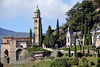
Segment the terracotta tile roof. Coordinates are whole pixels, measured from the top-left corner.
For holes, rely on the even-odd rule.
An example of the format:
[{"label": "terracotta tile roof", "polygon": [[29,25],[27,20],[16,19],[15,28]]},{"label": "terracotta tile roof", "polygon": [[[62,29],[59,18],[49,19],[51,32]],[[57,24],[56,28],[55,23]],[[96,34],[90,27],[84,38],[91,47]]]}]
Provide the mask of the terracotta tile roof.
[{"label": "terracotta tile roof", "polygon": [[17,37],[9,36],[5,36],[7,37],[3,37],[3,39],[29,39],[29,37]]},{"label": "terracotta tile roof", "polygon": [[3,44],[10,44],[7,42],[5,43],[0,43]]},{"label": "terracotta tile roof", "polygon": [[12,36],[5,36],[7,37],[3,37],[3,39],[10,39],[14,37]]}]

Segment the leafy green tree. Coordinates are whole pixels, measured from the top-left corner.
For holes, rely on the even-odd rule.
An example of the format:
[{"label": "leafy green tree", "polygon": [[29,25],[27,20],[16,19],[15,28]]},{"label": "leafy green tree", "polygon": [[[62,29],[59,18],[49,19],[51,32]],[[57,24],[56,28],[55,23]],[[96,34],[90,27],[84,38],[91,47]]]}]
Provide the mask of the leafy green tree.
[{"label": "leafy green tree", "polygon": [[[66,12],[67,18],[66,19],[67,20],[67,23],[65,25],[66,28],[68,25],[70,25],[70,29],[74,31],[80,31],[81,30],[82,32],[84,31],[82,31],[82,26],[84,29],[85,25],[84,26],[85,22],[87,22],[87,25],[90,26],[90,29],[92,29],[95,23],[93,20],[93,16],[97,15],[96,13],[94,13],[95,12],[95,9],[93,3],[91,1],[86,1],[86,0],[82,1],[82,3],[78,3],[72,7],[68,12]],[[99,19],[96,19],[99,20]],[[86,33],[84,32],[84,33]],[[83,33],[82,34],[83,34]]]},{"label": "leafy green tree", "polygon": [[94,0],[95,4],[96,2],[99,7],[100,7],[100,0]]},{"label": "leafy green tree", "polygon": [[39,37],[39,46],[42,47],[42,24],[40,24],[40,28]]},{"label": "leafy green tree", "polygon": [[59,37],[59,20],[57,18],[57,26],[56,30],[57,40]]},{"label": "leafy green tree", "polygon": [[30,32],[29,39],[31,45],[32,43],[32,31],[30,27]]}]

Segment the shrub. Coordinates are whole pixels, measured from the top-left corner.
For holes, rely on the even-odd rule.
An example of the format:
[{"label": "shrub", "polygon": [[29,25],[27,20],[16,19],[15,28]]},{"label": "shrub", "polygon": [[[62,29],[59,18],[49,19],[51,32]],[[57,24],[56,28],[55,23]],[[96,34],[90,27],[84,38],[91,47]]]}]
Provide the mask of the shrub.
[{"label": "shrub", "polygon": [[36,59],[37,58],[33,58],[32,61],[35,61]]},{"label": "shrub", "polygon": [[79,65],[82,65],[82,61],[83,60],[79,59]]},{"label": "shrub", "polygon": [[78,65],[77,67],[84,67],[82,65]]},{"label": "shrub", "polygon": [[90,62],[91,67],[92,66],[95,65],[94,62]]},{"label": "shrub", "polygon": [[90,55],[87,53],[84,55],[87,57]]},{"label": "shrub", "polygon": [[80,52],[79,52],[76,54],[78,55],[76,56],[81,58],[82,57],[82,53]]},{"label": "shrub", "polygon": [[68,56],[68,53],[65,53],[65,56]]},{"label": "shrub", "polygon": [[69,67],[66,59],[62,58],[63,59],[57,59],[53,62],[51,63],[50,67]]},{"label": "shrub", "polygon": [[96,67],[100,67],[100,64],[97,64]]},{"label": "shrub", "polygon": [[73,60],[73,65],[78,65],[79,63],[78,59],[77,58],[73,58],[72,62]]},{"label": "shrub", "polygon": [[43,58],[38,58],[41,60],[43,60]]},{"label": "shrub", "polygon": [[74,65],[78,65],[79,63],[79,62],[78,58],[69,58],[71,59],[67,59],[68,64]]},{"label": "shrub", "polygon": [[0,61],[0,67],[3,67],[3,65]]},{"label": "shrub", "polygon": [[85,56],[83,58],[82,56],[82,61],[83,63],[87,60]]},{"label": "shrub", "polygon": [[36,67],[34,64],[33,67]]},{"label": "shrub", "polygon": [[89,67],[88,63],[84,63],[83,66],[84,67]]},{"label": "shrub", "polygon": [[57,57],[59,57],[63,56],[63,55],[59,50],[57,53]]},{"label": "shrub", "polygon": [[89,54],[90,57],[92,57],[92,54]]},{"label": "shrub", "polygon": [[10,59],[8,56],[7,61],[8,64],[10,60]]},{"label": "shrub", "polygon": [[53,60],[55,58],[51,56],[52,57],[49,57],[47,58]]},{"label": "shrub", "polygon": [[98,65],[100,62],[100,58],[98,58]]}]

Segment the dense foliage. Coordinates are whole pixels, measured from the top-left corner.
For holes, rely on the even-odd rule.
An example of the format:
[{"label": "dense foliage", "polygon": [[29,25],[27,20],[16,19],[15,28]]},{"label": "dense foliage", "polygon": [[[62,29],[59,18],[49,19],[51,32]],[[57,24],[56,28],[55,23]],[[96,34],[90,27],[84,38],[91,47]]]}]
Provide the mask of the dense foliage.
[{"label": "dense foliage", "polygon": [[27,52],[28,50],[29,56],[33,57],[34,54],[32,53],[35,51],[44,51],[46,55],[52,54],[51,53],[51,52],[40,47],[35,47],[29,48],[30,47],[26,48]]},{"label": "dense foliage", "polygon": [[79,63],[79,62],[78,58],[63,58],[61,59],[57,59],[53,62],[51,63],[50,67],[71,67],[71,65],[78,65]]},{"label": "dense foliage", "polygon": [[[76,5],[72,6],[74,7],[72,8],[67,12],[66,11],[67,19],[66,17],[67,23],[63,26],[68,27],[66,26],[70,25],[70,29],[74,31],[78,31],[82,29],[82,31],[85,25],[84,25],[86,22],[87,26],[87,27],[90,26],[90,29],[94,28],[95,23],[99,23],[99,21],[96,21],[100,19],[96,17],[98,17],[98,12],[94,10],[96,9],[95,5],[92,5],[94,4],[90,1],[84,1],[81,3],[78,2]],[[88,29],[89,28],[87,28],[87,29]],[[84,33],[85,33],[85,32],[84,31]],[[83,34],[83,33],[82,32],[82,34]]]},{"label": "dense foliage", "polygon": [[47,31],[43,42],[46,47],[54,47],[56,38],[55,37],[52,33],[51,26],[49,26]]},{"label": "dense foliage", "polygon": [[56,59],[55,61],[51,63],[50,67],[69,67],[66,59]]}]

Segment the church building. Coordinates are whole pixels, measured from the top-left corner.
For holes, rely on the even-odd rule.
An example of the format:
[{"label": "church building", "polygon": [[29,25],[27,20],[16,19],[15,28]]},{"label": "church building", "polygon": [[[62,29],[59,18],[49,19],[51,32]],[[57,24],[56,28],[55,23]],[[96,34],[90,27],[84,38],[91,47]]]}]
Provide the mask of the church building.
[{"label": "church building", "polygon": [[[19,58],[18,51],[21,50],[23,50],[27,47],[31,47],[32,46],[29,42],[29,37],[20,37],[6,36],[7,37],[3,37],[3,43],[1,43],[1,62],[3,63],[7,63],[7,58],[10,58],[10,63],[15,63],[17,59],[18,61]],[[34,22],[33,25],[34,25],[33,28],[33,35],[32,42],[38,45],[39,47],[39,40],[40,26],[41,22],[40,11],[38,7],[38,5],[34,13],[33,22]]]}]

